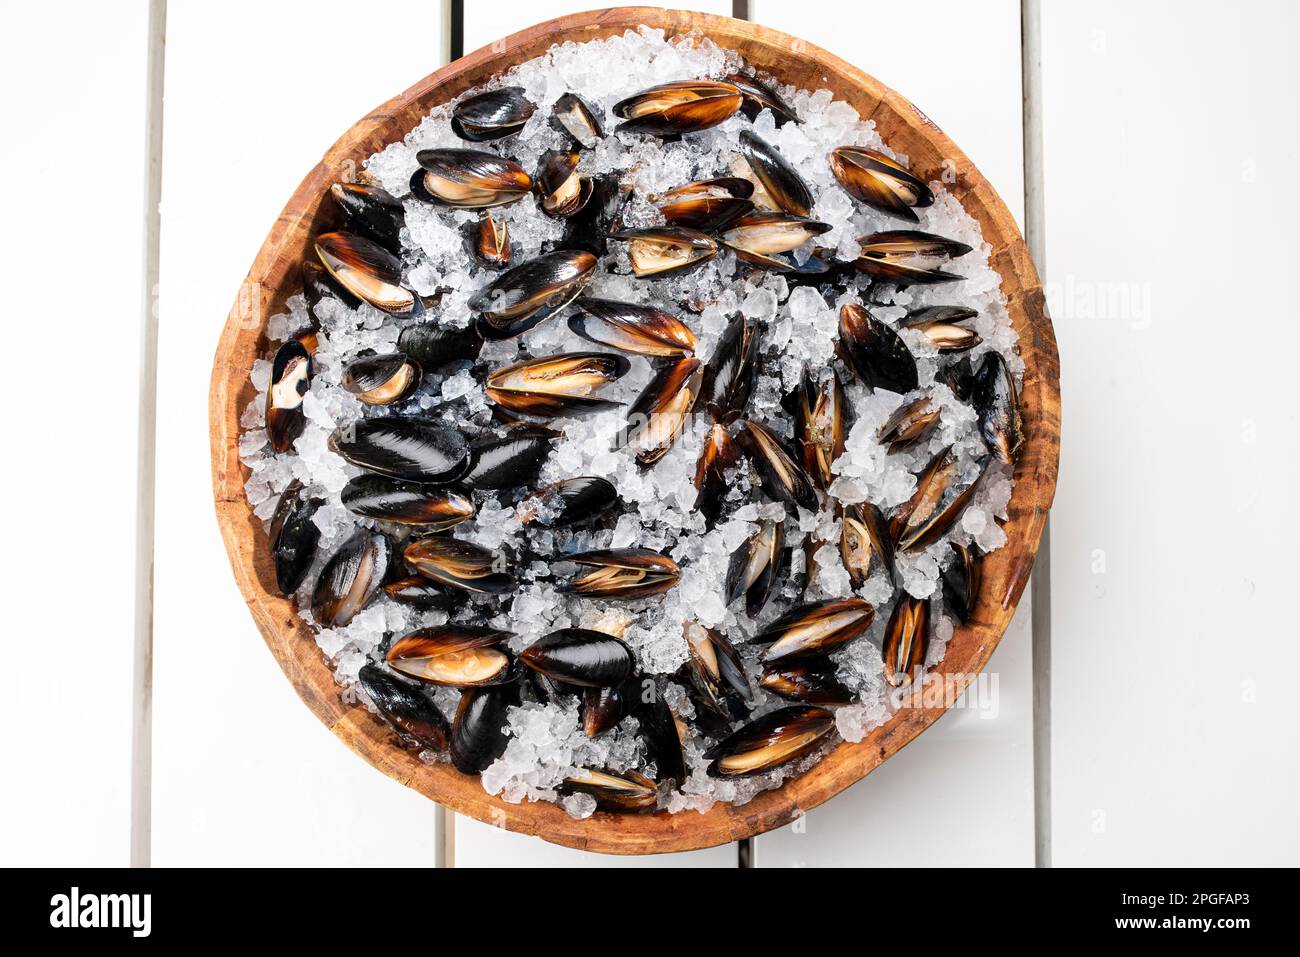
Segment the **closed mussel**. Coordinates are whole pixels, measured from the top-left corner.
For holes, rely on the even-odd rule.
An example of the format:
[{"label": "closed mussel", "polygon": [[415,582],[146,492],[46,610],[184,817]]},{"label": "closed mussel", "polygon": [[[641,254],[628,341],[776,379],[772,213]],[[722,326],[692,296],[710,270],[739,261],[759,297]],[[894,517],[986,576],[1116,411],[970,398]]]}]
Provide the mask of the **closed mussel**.
[{"label": "closed mussel", "polygon": [[447,624],[414,631],[393,642],[385,658],[394,670],[426,684],[464,688],[497,684],[512,680],[511,655],[500,646],[513,636],[510,632],[472,626]]},{"label": "closed mussel", "polygon": [[741,313],[736,313],[715,345],[713,354],[705,368],[700,403],[719,423],[729,423],[745,413],[758,371],[761,336],[757,328]]},{"label": "closed mussel", "polygon": [[592,253],[579,250],[557,250],[543,255],[508,270],[492,283],[469,298],[468,307],[480,314],[479,331],[487,339],[506,339],[520,334],[562,309],[577,297],[593,275],[597,259]]},{"label": "closed mussel", "polygon": [[745,214],[727,225],[719,237],[742,261],[769,270],[786,272],[798,268],[794,258],[781,255],[796,249],[815,237],[831,230],[831,225],[781,211],[757,210]]},{"label": "closed mussel", "polygon": [[627,429],[619,442],[633,450],[636,462],[644,468],[653,465],[666,454],[680,433],[699,396],[704,374],[703,366],[698,359],[687,357],[678,360],[660,370],[629,409]]},{"label": "closed mussel", "polygon": [[506,730],[508,709],[519,702],[518,686],[514,682],[500,685],[467,688],[461,696],[454,719],[450,744],[450,753],[453,765],[464,774],[479,774],[495,761],[505,750],[508,740]]},{"label": "closed mussel", "polygon": [[652,277],[692,270],[713,259],[720,249],[717,241],[701,231],[673,226],[655,226],[612,233],[609,238],[627,242],[629,258],[634,274],[639,277]]},{"label": "closed mussel", "polygon": [[923,671],[930,638],[929,599],[918,599],[903,591],[899,597],[886,627],[882,651],[886,679],[893,687],[900,687],[910,682]]},{"label": "closed mussel", "polygon": [[358,673],[358,683],[382,717],[408,745],[438,752],[447,751],[451,730],[446,719],[425,690],[400,679],[374,664],[365,664]]},{"label": "closed mussel", "polygon": [[368,518],[398,524],[417,526],[432,532],[445,531],[475,515],[474,503],[463,493],[453,488],[404,481],[381,475],[368,474],[352,478],[343,489],[341,495],[342,504],[355,514]]},{"label": "closed mussel", "polygon": [[813,205],[813,197],[807,184],[796,170],[773,146],[751,131],[747,130],[740,134],[741,152],[766,197],[775,208],[800,217],[809,217]]},{"label": "closed mussel", "polygon": [[348,217],[350,229],[379,244],[397,256],[401,253],[400,233],[405,223],[403,203],[380,187],[354,183],[335,183],[330,188],[330,195]]},{"label": "closed mussel", "polygon": [[849,303],[841,308],[839,320],[839,348],[842,356],[869,392],[879,388],[902,394],[916,389],[919,381],[915,359],[906,344],[894,329],[887,324],[871,316],[866,309],[857,304]]},{"label": "closed mussel", "polygon": [[551,218],[562,219],[571,217],[581,210],[592,197],[594,185],[592,179],[578,174],[579,154],[575,151],[560,151],[552,150],[544,153],[539,162],[535,185],[542,211]]},{"label": "closed mussel", "polygon": [[526,425],[518,425],[507,430],[501,435],[488,435],[477,439],[470,445],[470,466],[458,481],[470,488],[484,490],[498,490],[520,487],[532,483],[550,453],[556,433],[548,429]]},{"label": "closed mussel", "polygon": [[436,582],[475,594],[495,595],[510,592],[514,585],[513,577],[508,571],[509,563],[503,554],[472,543],[447,536],[434,535],[409,543],[403,551],[403,556],[408,565],[419,574]]},{"label": "closed mussel", "polygon": [[808,704],[827,706],[841,706],[853,703],[855,696],[838,678],[836,665],[827,658],[811,658],[788,661],[766,667],[760,677],[758,686],[786,700]]},{"label": "closed mussel", "polygon": [[576,94],[566,93],[558,98],[554,106],[550,121],[551,126],[572,138],[576,145],[582,148],[589,149],[594,147],[604,135],[603,124],[598,110]]},{"label": "closed mussel", "polygon": [[[639,687],[639,681],[633,676],[618,685],[603,687],[587,687],[581,689],[581,715],[584,732],[589,738],[595,738],[615,727],[627,713],[629,703]],[[533,674],[541,675],[540,671]]]},{"label": "closed mussel", "polygon": [[631,715],[638,720],[647,759],[655,765],[655,779],[660,782],[675,781],[680,785],[686,778],[685,761],[678,724],[659,687],[651,682],[644,683],[639,694],[634,695],[628,706]]},{"label": "closed mussel", "polygon": [[797,607],[768,625],[752,641],[769,646],[763,656],[765,662],[779,661],[789,658],[819,654],[844,644],[862,635],[869,629],[875,617],[874,608],[861,598],[847,598],[803,605]]},{"label": "closed mussel", "polygon": [[554,528],[569,526],[598,518],[618,502],[618,494],[614,485],[606,479],[595,476],[581,476],[560,481],[534,492],[517,505],[517,515],[522,525],[538,524]]},{"label": "closed mussel", "polygon": [[699,131],[722,123],[740,109],[742,101],[741,91],[731,83],[703,80],[692,80],[667,83],[643,91],[614,104],[613,113],[625,121],[617,128],[621,132],[633,132],[665,137]]},{"label": "closed mussel", "polygon": [[600,387],[616,381],[629,370],[629,361],[622,356],[610,353],[583,352],[546,356],[527,360],[496,370],[486,378],[486,393],[489,399],[512,412],[542,418],[601,410],[613,407],[618,403],[592,395]]},{"label": "closed mussel", "polygon": [[525,96],[522,88],[510,86],[484,92],[462,100],[453,109],[451,121],[452,130],[463,139],[477,142],[500,139],[518,133],[536,110],[536,106]]},{"label": "closed mussel", "polygon": [[817,511],[817,496],[811,479],[785,448],[777,437],[765,426],[752,420],[747,420],[742,425],[738,439],[747,456],[759,472],[764,490],[775,499],[813,511]]},{"label": "closed mussel", "polygon": [[432,483],[447,483],[457,480],[469,465],[469,444],[460,432],[441,422],[421,417],[385,416],[363,419],[335,432],[330,439],[330,448],[350,463],[369,471],[408,481]]},{"label": "closed mussel", "polygon": [[634,663],[632,652],[620,639],[606,633],[580,628],[567,628],[547,634],[520,653],[520,660],[529,667],[563,683],[583,687],[611,687],[619,685],[631,676]]},{"label": "closed mussel", "polygon": [[731,486],[731,478],[740,461],[739,449],[723,424],[714,424],[706,435],[697,464],[694,480],[694,485],[697,490],[696,508],[703,514],[708,525],[712,525],[720,515],[725,497]]},{"label": "closed mussel", "polygon": [[476,359],[484,343],[483,337],[471,326],[458,328],[446,326],[434,320],[407,325],[398,336],[397,348],[427,371],[456,362]]},{"label": "closed mussel", "polygon": [[989,351],[973,376],[972,401],[979,418],[980,429],[986,444],[997,461],[1012,465],[1023,442],[1023,431],[1015,382],[1009,368],[1000,353]]},{"label": "closed mussel", "polygon": [[764,520],[757,531],[738,547],[731,556],[725,582],[725,595],[728,606],[744,595],[746,614],[755,619],[765,606],[782,568],[785,533],[785,521]]},{"label": "closed mussel", "polygon": [[585,769],[576,774],[564,779],[559,788],[562,794],[586,794],[594,798],[598,809],[611,812],[633,812],[653,810],[657,801],[656,782],[637,771],[629,770],[616,772],[601,770]]},{"label": "closed mussel", "polygon": [[865,148],[844,146],[833,150],[830,156],[830,165],[833,174],[843,189],[856,199],[875,209],[914,223],[918,221],[914,208],[928,207],[933,204],[934,194],[926,184],[895,160],[877,151]]},{"label": "closed mussel", "polygon": [[388,405],[406,398],[419,386],[422,374],[419,366],[403,353],[363,356],[349,363],[342,376],[342,386],[364,403],[370,405]]},{"label": "closed mussel", "polygon": [[269,386],[267,391],[265,415],[266,430],[272,449],[277,452],[287,452],[305,429],[306,420],[302,405],[304,397],[309,390],[313,367],[311,356],[305,346],[297,339],[288,339],[278,348],[273,359]]},{"label": "closed mussel", "polygon": [[729,74],[722,79],[732,84],[740,90],[742,97],[741,111],[752,121],[765,109],[773,113],[777,126],[781,126],[786,122],[800,122],[797,113],[776,91],[772,86],[751,75],[743,74]]},{"label": "closed mussel", "polygon": [[493,153],[475,150],[453,149],[421,150],[416,157],[421,167],[411,179],[411,192],[419,199],[439,206],[472,209],[506,205],[520,200],[532,190],[532,178],[517,162]]},{"label": "closed mussel", "polygon": [[963,352],[979,344],[983,340],[976,332],[959,324],[978,315],[977,310],[952,306],[932,306],[910,311],[900,323],[901,327],[914,329],[924,334],[935,349],[943,353]]},{"label": "closed mussel", "polygon": [[690,355],[696,347],[696,337],[690,328],[679,318],[653,306],[603,299],[584,297],[575,302],[580,312],[568,318],[568,326],[574,333],[590,341],[630,353],[655,357],[677,358]]},{"label": "closed mussel", "polygon": [[575,563],[580,566],[578,572],[559,586],[560,590],[587,598],[630,599],[646,598],[669,590],[677,584],[680,574],[677,562],[665,555],[639,547],[589,551],[565,556],[561,560]]},{"label": "closed mussel", "polygon": [[962,276],[946,271],[939,266],[947,260],[959,257],[971,251],[968,245],[926,232],[907,230],[877,232],[859,239],[860,251],[855,263],[858,270],[875,278],[901,285],[941,283],[962,280]]},{"label": "closed mussel", "polygon": [[738,777],[762,773],[817,750],[835,729],[834,713],[822,708],[804,705],[795,705],[778,709],[761,716],[743,727],[706,752],[704,757],[711,762],[708,773],[716,777]]},{"label": "closed mussel", "polygon": [[833,370],[820,387],[815,386],[806,368],[796,398],[796,433],[805,470],[821,490],[827,490],[836,477],[831,466],[845,451],[845,396],[838,376]]},{"label": "closed mussel", "polygon": [[312,519],[322,502],[307,495],[301,482],[295,480],[286,487],[279,500],[268,531],[271,554],[274,561],[277,585],[281,593],[287,596],[295,592],[302,583],[314,559],[321,531]]},{"label": "closed mussel", "polygon": [[391,557],[391,545],[384,535],[365,530],[359,530],[343,543],[321,570],[313,593],[312,613],[317,623],[324,628],[344,627],[370,601],[379,589],[387,573]]},{"label": "closed mussel", "polygon": [[941,582],[945,605],[963,624],[970,622],[978,597],[982,581],[981,558],[973,545],[968,546],[954,543],[952,547],[953,554],[950,561],[941,571]]},{"label": "closed mussel", "polygon": [[401,285],[402,263],[396,255],[373,241],[358,235],[342,232],[320,234],[315,241],[315,251],[322,264],[331,277],[355,297],[385,312],[403,317],[415,314],[423,307],[414,293]]},{"label": "closed mussel", "polygon": [[928,438],[940,423],[940,408],[928,390],[912,399],[901,403],[879,428],[876,435],[877,441],[886,447],[889,455],[912,448]]},{"label": "closed mussel", "polygon": [[447,588],[431,580],[417,574],[385,583],[383,589],[390,598],[399,603],[423,610],[451,611],[463,602],[465,593],[455,589]]}]

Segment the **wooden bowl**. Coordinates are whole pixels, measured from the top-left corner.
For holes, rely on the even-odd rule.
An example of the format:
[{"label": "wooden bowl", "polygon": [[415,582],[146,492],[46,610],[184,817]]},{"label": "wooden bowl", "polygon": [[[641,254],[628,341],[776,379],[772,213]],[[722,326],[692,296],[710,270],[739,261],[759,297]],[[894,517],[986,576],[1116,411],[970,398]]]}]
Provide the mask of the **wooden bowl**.
[{"label": "wooden bowl", "polygon": [[985,560],[983,589],[971,625],[956,630],[934,675],[964,686],[984,667],[1008,624],[1028,578],[1055,488],[1059,448],[1058,356],[1040,282],[1014,220],[997,194],[956,145],[915,106],[859,69],[804,41],[751,23],[699,13],[632,7],[579,13],[534,26],[442,68],[355,123],[307,175],[283,211],[258,254],[230,314],[216,352],[210,395],[211,442],[214,491],[219,522],[237,581],[270,650],[303,701],[347,745],[381,771],[457,813],[573,848],[620,854],[671,852],[708,847],[753,836],[785,824],[861,779],[938,719],[945,706],[903,708],[858,744],[842,743],[812,770],[740,807],[719,804],[707,813],[616,815],[601,813],[577,821],[551,802],[511,804],[485,793],[477,779],[459,774],[446,763],[427,767],[398,745],[392,733],[363,707],[344,705],[325,659],[290,602],[276,592],[266,536],[242,491],[247,474],[238,456],[239,415],[255,394],[248,377],[253,361],[268,351],[264,325],[300,287],[300,263],[308,254],[309,238],[336,225],[326,189],[388,143],[400,139],[433,107],[560,42],[598,39],[645,24],[675,36],[697,31],[742,54],[752,65],[802,89],[827,88],[874,122],[887,144],[910,157],[912,169],[928,181],[955,167],[957,181],[948,187],[979,223],[992,254],[1025,364],[1022,400],[1026,440],[1015,470],[1015,487],[1004,529],[1009,542]]}]

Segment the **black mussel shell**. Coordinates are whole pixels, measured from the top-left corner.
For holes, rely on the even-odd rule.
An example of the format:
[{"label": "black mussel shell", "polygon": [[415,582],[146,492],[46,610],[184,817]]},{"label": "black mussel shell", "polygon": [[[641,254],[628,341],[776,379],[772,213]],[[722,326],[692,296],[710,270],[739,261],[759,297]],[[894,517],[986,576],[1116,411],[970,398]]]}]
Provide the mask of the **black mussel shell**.
[{"label": "black mussel shell", "polygon": [[974,547],[953,543],[953,556],[948,565],[941,570],[941,582],[945,605],[962,624],[970,623],[977,602],[982,582],[981,557]]},{"label": "black mussel shell", "polygon": [[508,225],[505,221],[485,212],[478,221],[467,224],[465,228],[471,253],[477,262],[491,269],[503,269],[509,266],[512,254]]},{"label": "black mussel shell", "polygon": [[316,236],[315,252],[330,276],[354,296],[387,313],[403,317],[418,313],[422,307],[415,293],[401,285],[402,264],[398,257],[377,243],[358,235],[342,232],[332,232]]},{"label": "black mussel shell", "polygon": [[747,614],[755,619],[765,606],[783,565],[785,534],[785,521],[765,520],[754,534],[734,551],[730,560],[725,583],[727,605],[732,604],[743,595]]},{"label": "black mussel shell", "polygon": [[590,551],[563,556],[561,560],[575,563],[582,567],[571,578],[558,584],[559,590],[584,597],[612,599],[636,599],[650,597],[669,590],[677,584],[681,570],[673,559],[660,553],[640,548],[621,548]]},{"label": "black mussel shell", "polygon": [[569,526],[598,518],[618,502],[618,494],[614,485],[604,478],[593,476],[582,476],[560,481],[534,492],[519,503],[517,512],[520,522],[525,525],[536,523],[553,528]]},{"label": "black mussel shell", "polygon": [[514,586],[514,578],[510,571],[510,563],[504,554],[450,536],[432,535],[412,542],[404,548],[403,557],[408,565],[419,574],[441,584],[477,594],[496,595],[510,592]]},{"label": "black mussel shell", "polygon": [[381,187],[352,183],[335,183],[330,188],[331,196],[348,217],[350,229],[381,245],[397,256],[401,253],[400,233],[405,224],[403,203]]},{"label": "black mussel shell", "polygon": [[928,390],[911,400],[901,403],[877,430],[876,440],[886,447],[889,455],[912,448],[929,438],[940,423],[940,407]]},{"label": "black mussel shell", "polygon": [[391,581],[383,586],[385,593],[396,602],[423,610],[451,611],[462,603],[464,592],[444,587],[426,578],[416,575]]},{"label": "black mussel shell", "polygon": [[701,231],[671,226],[656,226],[611,233],[608,238],[627,242],[629,259],[635,276],[652,277],[694,270],[716,257],[720,247],[717,241]]},{"label": "black mussel shell", "polygon": [[1014,377],[1000,353],[989,351],[974,376],[971,398],[978,416],[982,436],[995,459],[1006,464],[1013,464],[1023,442],[1023,430]]},{"label": "black mussel shell", "polygon": [[506,339],[520,334],[562,309],[575,299],[593,276],[597,260],[593,254],[580,250],[557,250],[545,254],[508,270],[492,283],[475,294],[468,302],[470,309],[480,313],[479,332],[489,339]]},{"label": "black mussel shell", "polygon": [[625,120],[617,129],[621,132],[634,132],[663,137],[674,136],[706,129],[724,122],[740,109],[742,98],[739,89],[730,83],[704,80],[691,80],[663,84],[638,93],[615,104],[612,110],[616,116]]},{"label": "black mussel shell", "polygon": [[412,631],[394,642],[385,656],[389,666],[399,673],[426,684],[464,688],[501,684],[514,679],[513,660],[509,652],[500,647],[514,635],[510,632],[474,626],[447,624]]},{"label": "black mussel shell", "polygon": [[497,405],[517,414],[542,418],[608,409],[617,406],[616,402],[589,394],[603,386],[616,381],[629,371],[630,363],[625,357],[613,353],[574,352],[525,360],[494,371],[486,378],[486,395]]},{"label": "black mussel shell", "polygon": [[882,650],[886,680],[894,687],[900,687],[910,682],[923,671],[930,638],[929,599],[918,599],[903,591],[899,597],[886,627]]},{"label": "black mussel shell", "polygon": [[587,687],[582,689],[581,713],[584,732],[588,737],[595,738],[616,726],[627,713],[629,705],[624,693],[628,688],[634,696],[640,683],[634,678],[630,678],[618,685],[603,687]]},{"label": "black mussel shell", "polygon": [[679,729],[675,718],[658,686],[650,679],[643,679],[641,691],[633,695],[629,708],[630,712],[638,721],[647,759],[655,764],[657,781],[674,781],[679,784],[686,780],[685,762]]},{"label": "black mussel shell", "polygon": [[579,154],[575,151],[560,151],[553,150],[545,152],[539,162],[535,183],[541,209],[548,217],[563,219],[576,215],[591,199],[594,189],[594,181],[577,173]]},{"label": "black mussel shell", "polygon": [[434,149],[420,151],[416,156],[421,168],[412,176],[411,189],[416,198],[440,206],[458,208],[485,208],[512,203],[526,196],[532,190],[532,178],[518,163],[494,153],[463,149]]},{"label": "black mussel shell", "polygon": [[508,742],[506,730],[508,708],[519,703],[519,692],[516,682],[500,685],[469,688],[463,692],[455,714],[450,743],[450,753],[453,765],[464,774],[479,774],[501,756]]},{"label": "black mussel shell", "polygon": [[590,341],[631,353],[655,357],[677,358],[690,355],[696,347],[696,336],[681,319],[656,307],[612,300],[583,297],[575,305],[582,311],[569,317],[568,326],[574,333]]},{"label": "black mussel shell", "polygon": [[587,794],[594,798],[598,809],[616,813],[640,812],[653,810],[657,803],[657,787],[654,781],[636,770],[614,771],[585,769],[575,775],[565,778],[558,789],[563,794]]},{"label": "black mussel shell", "polygon": [[525,97],[522,87],[504,87],[478,94],[460,101],[453,109],[451,124],[453,132],[463,139],[476,142],[496,140],[518,133],[535,111],[537,106]]},{"label": "black mussel shell", "polygon": [[470,455],[467,441],[460,432],[438,421],[418,417],[387,416],[363,419],[334,433],[330,439],[330,448],[350,463],[371,472],[409,481],[431,483],[449,483],[459,478],[468,467]]},{"label": "black mussel shell", "polygon": [[685,357],[665,366],[657,373],[628,410],[628,427],[617,444],[633,449],[635,459],[642,468],[652,466],[669,451],[697,402],[704,376],[703,366],[697,358]]},{"label": "black mussel shell", "polygon": [[344,627],[370,601],[379,589],[387,573],[391,557],[391,545],[384,535],[359,529],[335,552],[322,569],[315,585],[312,602],[312,612],[317,624],[324,628]]},{"label": "black mussel shell", "polygon": [[408,744],[443,753],[449,746],[451,729],[445,717],[425,690],[400,679],[374,664],[365,664],[358,673],[358,683],[384,719]]},{"label": "black mussel shell", "polygon": [[719,423],[728,423],[743,415],[748,405],[758,371],[761,335],[743,314],[736,314],[716,343],[713,354],[705,368],[699,402]]},{"label": "black mussel shell", "polygon": [[563,683],[585,687],[611,687],[620,685],[631,676],[634,664],[633,652],[619,639],[606,633],[578,628],[567,628],[550,633],[532,644],[520,654],[520,660],[529,667]]},{"label": "black mussel shell", "polygon": [[940,370],[937,376],[937,380],[948,386],[956,398],[964,402],[969,402],[974,388],[974,372],[969,355],[963,355]]},{"label": "black mussel shell", "polygon": [[748,419],[743,424],[737,440],[752,463],[757,467],[765,491],[775,499],[813,511],[817,511],[817,495],[811,479],[784,447],[778,438],[765,426]]},{"label": "black mussel shell", "polygon": [[835,729],[834,713],[822,708],[795,704],[763,715],[743,727],[705,753],[704,757],[712,762],[708,774],[717,777],[737,777],[761,773],[811,753],[820,747]]},{"label": "black mussel shell", "polygon": [[501,436],[478,439],[471,444],[471,461],[468,471],[458,481],[470,488],[484,490],[500,490],[528,485],[534,480],[550,453],[554,433],[546,429],[520,426],[511,429]]},{"label": "black mussel shell", "polygon": [[961,276],[927,264],[922,260],[936,258],[957,258],[971,251],[971,246],[933,234],[912,230],[895,230],[876,233],[859,238],[860,252],[855,264],[858,270],[879,279],[900,285],[941,283],[962,280]]},{"label": "black mussel shell", "polygon": [[781,210],[802,217],[809,217],[814,201],[808,185],[790,163],[771,145],[749,129],[740,134],[741,152],[769,199]]},{"label": "black mussel shell", "polygon": [[302,407],[303,398],[309,390],[313,367],[311,355],[305,346],[296,339],[288,339],[278,348],[272,362],[271,378],[267,393],[265,416],[266,429],[272,449],[276,452],[287,452],[305,429],[306,420]]},{"label": "black mussel shell", "polygon": [[894,329],[887,324],[871,316],[863,306],[850,303],[841,308],[839,326],[839,345],[842,357],[870,392],[880,387],[900,395],[918,388],[918,376],[915,359],[906,344]]},{"label": "black mussel shell", "polygon": [[620,228],[622,210],[631,191],[631,187],[620,182],[617,174],[608,174],[594,178],[591,198],[577,213],[565,220],[564,236],[561,244],[562,248],[586,251],[596,256],[603,256],[607,251],[607,236]]},{"label": "black mussel shell", "polygon": [[741,74],[731,74],[722,79],[735,85],[742,93],[741,111],[753,122],[764,109],[771,110],[779,127],[786,122],[799,122],[799,117],[792,107],[783,100],[774,88],[751,75]]},{"label": "black mussel shell", "polygon": [[717,715],[728,720],[746,714],[753,692],[739,654],[721,632],[687,621],[682,628],[690,655],[687,671],[697,699]]},{"label": "black mussel shell", "polygon": [[895,160],[879,152],[865,148],[845,146],[834,149],[830,155],[830,165],[833,174],[841,186],[849,195],[875,209],[915,223],[918,219],[913,209],[931,206],[934,200],[934,194],[925,183]]},{"label": "black mussel shell", "polygon": [[579,146],[586,149],[593,148],[604,135],[604,131],[600,113],[586,101],[574,93],[565,93],[556,100],[550,120],[551,127],[567,135]]},{"label": "black mussel shell", "polygon": [[694,483],[698,493],[695,507],[705,516],[706,525],[710,526],[716,522],[721,512],[725,497],[731,486],[730,479],[740,462],[740,451],[723,424],[714,424],[706,435],[697,464]]},{"label": "black mussel shell", "polygon": [[868,501],[859,504],[843,506],[841,513],[841,534],[840,545],[841,557],[853,587],[857,588],[867,580],[873,559],[880,560],[891,580],[896,577],[896,565],[894,540],[887,521],[876,505]]},{"label": "black mussel shell", "polygon": [[307,496],[301,482],[294,480],[284,490],[277,505],[268,533],[271,553],[274,561],[278,590],[287,596],[295,592],[303,582],[315,556],[320,534],[319,528],[312,519],[322,502]]},{"label": "black mussel shell", "polygon": [[364,403],[370,405],[389,405],[408,397],[419,386],[422,376],[420,366],[404,354],[393,354],[364,356],[353,360],[345,369],[342,378],[342,386]]},{"label": "black mussel shell", "polygon": [[798,606],[768,625],[753,638],[753,642],[770,645],[762,657],[765,663],[791,658],[821,654],[861,636],[869,629],[875,618],[874,607],[859,597],[820,602]]},{"label": "black mussel shell", "polygon": [[419,526],[431,532],[444,531],[474,516],[476,507],[466,494],[453,488],[408,482],[381,475],[368,474],[352,478],[341,492],[341,503],[356,515],[390,523]]},{"label": "black mussel shell", "polygon": [[827,659],[816,658],[789,661],[766,667],[759,680],[760,687],[787,700],[807,704],[827,706],[840,706],[852,704],[856,696],[838,678],[836,665]]},{"label": "black mussel shell", "polygon": [[435,321],[411,324],[402,330],[397,341],[398,349],[419,364],[422,368],[431,370],[458,361],[471,361],[476,359],[484,343],[483,337],[472,326],[461,328],[446,327]]}]

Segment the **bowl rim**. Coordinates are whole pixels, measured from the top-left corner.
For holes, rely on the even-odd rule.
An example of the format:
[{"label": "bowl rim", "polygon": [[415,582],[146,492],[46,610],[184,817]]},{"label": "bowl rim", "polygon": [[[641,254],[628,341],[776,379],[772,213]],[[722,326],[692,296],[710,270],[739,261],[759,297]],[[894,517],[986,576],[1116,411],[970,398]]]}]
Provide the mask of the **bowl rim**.
[{"label": "bowl rim", "polygon": [[[810,43],[761,25],[709,14],[648,7],[618,7],[562,16],[512,34],[446,65],[378,107],[349,128],[302,181],[273,226],[235,300],[216,348],[209,401],[213,489],[218,522],[236,580],[268,647],[303,702],[347,746],[385,774],[459,814],[568,847],[617,854],[665,853],[705,848],[753,836],[791,822],[867,775],[936,721],[984,667],[1010,621],[1030,574],[1055,488],[1059,455],[1060,404],[1059,360],[1039,278],[1013,217],[991,186],[946,134],[906,99],[856,67]],[[906,139],[912,168],[929,180],[944,176],[947,187],[979,223],[999,276],[1025,367],[1021,396],[1026,441],[1014,470],[1015,485],[1004,528],[1008,543],[985,559],[983,589],[970,624],[956,627],[943,659],[890,719],[856,743],[841,742],[815,767],[740,806],[718,803],[710,811],[622,815],[600,812],[578,821],[550,802],[507,803],[445,764],[424,765],[364,706],[343,704],[330,667],[290,602],[275,592],[264,531],[243,494],[247,472],[238,454],[240,413],[255,393],[247,376],[253,359],[265,353],[264,324],[300,286],[297,267],[308,238],[329,215],[320,201],[341,170],[358,169],[361,160],[408,132],[429,109],[560,42],[603,38],[642,25],[663,30],[668,37],[698,33],[739,52],[757,68],[804,88],[817,81],[857,107],[895,150]]]}]

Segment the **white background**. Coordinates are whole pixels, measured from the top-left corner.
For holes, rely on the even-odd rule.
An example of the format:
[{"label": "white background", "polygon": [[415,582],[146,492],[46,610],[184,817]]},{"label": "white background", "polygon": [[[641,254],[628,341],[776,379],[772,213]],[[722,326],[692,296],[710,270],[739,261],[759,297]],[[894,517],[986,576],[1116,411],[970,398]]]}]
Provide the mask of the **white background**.
[{"label": "white background", "polygon": [[[7,264],[7,369],[15,396],[5,477],[10,660],[9,717],[0,747],[0,864],[125,864],[131,860],[130,820],[135,498],[141,331],[147,309],[159,316],[151,846],[154,864],[737,865],[735,846],[667,858],[608,860],[455,819],[453,849],[439,850],[435,806],[367,767],[303,709],[265,650],[231,578],[211,507],[206,406],[212,353],[230,303],[267,230],[302,176],[351,122],[443,63],[449,39],[444,5],[428,0],[369,0],[365,20],[394,26],[381,56],[363,57],[353,3],[169,0],[162,90],[149,88],[147,3],[3,2],[0,53],[9,177],[0,245]],[[1288,281],[1300,252],[1293,173],[1300,158],[1294,4],[1045,1],[1040,42],[1046,278],[1061,352],[1064,415],[1061,476],[1051,535],[1050,712],[1038,726],[1052,748],[1038,784],[1050,797],[1039,822],[1055,865],[1298,862],[1300,829],[1292,812],[1300,771],[1290,685],[1300,654],[1292,593],[1297,572],[1295,302]],[[1029,596],[989,666],[999,679],[997,712],[955,711],[870,777],[808,817],[803,832],[777,831],[753,842],[756,866],[1030,864],[1035,860],[1033,675]],[[961,145],[1020,219],[1024,211],[1021,4],[1015,0],[932,0],[924,9],[882,0],[753,0],[749,17],[832,50],[911,98]],[[467,2],[463,48],[469,49],[590,3]],[[163,110],[161,267],[156,291],[145,273],[145,141],[152,110]],[[689,5],[725,15],[730,2]]]}]

